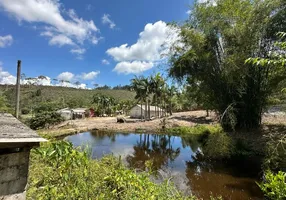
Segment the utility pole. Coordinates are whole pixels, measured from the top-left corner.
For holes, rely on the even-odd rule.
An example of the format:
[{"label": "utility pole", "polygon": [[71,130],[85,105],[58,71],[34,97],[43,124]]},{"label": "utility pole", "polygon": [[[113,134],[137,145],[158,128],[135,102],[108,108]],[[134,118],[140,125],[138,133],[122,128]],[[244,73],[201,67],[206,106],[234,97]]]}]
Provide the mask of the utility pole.
[{"label": "utility pole", "polygon": [[21,60],[18,60],[17,65],[17,75],[16,90],[16,111],[15,109],[16,118],[19,118],[19,111],[20,103],[19,105],[20,101],[20,86],[21,70]]}]

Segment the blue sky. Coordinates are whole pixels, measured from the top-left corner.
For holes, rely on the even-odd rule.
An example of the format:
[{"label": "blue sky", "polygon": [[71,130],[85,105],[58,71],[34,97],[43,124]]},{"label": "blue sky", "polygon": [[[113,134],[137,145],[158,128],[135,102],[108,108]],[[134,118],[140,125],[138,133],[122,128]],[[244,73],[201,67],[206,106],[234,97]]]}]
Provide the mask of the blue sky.
[{"label": "blue sky", "polygon": [[[94,83],[102,85],[106,84],[111,86],[129,84],[129,80],[135,75],[148,75],[158,71],[157,65],[162,59],[161,55],[176,38],[176,34],[165,24],[174,21],[184,21],[189,17],[186,13],[193,2],[189,0],[144,0],[138,1],[128,0],[26,0],[0,0],[0,84],[9,83],[15,83],[16,63],[18,59],[22,59],[22,71],[28,77],[36,77],[40,75],[44,75],[51,79],[55,78],[72,82],[78,81],[82,83],[82,87],[90,87]],[[60,83],[53,83],[49,80],[44,80],[37,83],[48,85]]]}]

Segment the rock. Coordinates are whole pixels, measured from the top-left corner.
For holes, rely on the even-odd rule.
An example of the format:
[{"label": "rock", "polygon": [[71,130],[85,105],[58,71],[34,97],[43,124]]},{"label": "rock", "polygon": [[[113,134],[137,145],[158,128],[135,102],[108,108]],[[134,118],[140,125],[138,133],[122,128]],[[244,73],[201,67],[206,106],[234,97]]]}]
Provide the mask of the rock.
[{"label": "rock", "polygon": [[126,119],[124,117],[120,116],[118,116],[117,119],[117,123],[125,123],[126,121]]}]

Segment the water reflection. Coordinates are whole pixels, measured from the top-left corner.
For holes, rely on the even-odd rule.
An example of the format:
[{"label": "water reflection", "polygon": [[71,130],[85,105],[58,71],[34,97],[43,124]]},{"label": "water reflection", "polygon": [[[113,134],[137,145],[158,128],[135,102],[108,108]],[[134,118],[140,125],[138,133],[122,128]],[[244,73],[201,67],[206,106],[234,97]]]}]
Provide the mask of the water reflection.
[{"label": "water reflection", "polygon": [[262,196],[255,182],[259,171],[252,159],[232,163],[226,162],[211,162],[203,160],[203,151],[201,138],[197,136],[186,138],[182,138],[174,136],[149,134],[133,134],[105,132],[94,131],[67,137],[66,139],[70,141],[76,146],[88,144],[92,147],[92,152],[93,158],[99,158],[106,154],[113,154],[117,156],[121,156],[128,166],[136,169],[145,170],[145,162],[149,160],[153,160],[153,169],[163,171],[174,177],[175,184],[181,188],[185,189],[185,192],[191,192],[204,199],[209,199],[210,193],[214,195],[221,195],[226,199],[238,200],[243,199],[262,199]]},{"label": "water reflection", "polygon": [[137,141],[136,145],[133,146],[134,152],[132,155],[128,155],[126,159],[130,167],[137,168],[144,170],[145,168],[145,162],[149,160],[153,160],[153,166],[154,170],[158,170],[164,167],[168,166],[168,162],[172,162],[179,156],[180,152],[180,147],[174,148],[171,141],[171,136],[161,135],[140,134],[139,139],[139,141]]}]

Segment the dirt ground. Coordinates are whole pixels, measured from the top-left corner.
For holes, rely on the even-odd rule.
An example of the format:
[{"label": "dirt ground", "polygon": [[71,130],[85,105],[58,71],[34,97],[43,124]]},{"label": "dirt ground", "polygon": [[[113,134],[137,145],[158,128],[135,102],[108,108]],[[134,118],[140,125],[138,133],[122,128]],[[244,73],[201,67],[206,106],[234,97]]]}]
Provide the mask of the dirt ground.
[{"label": "dirt ground", "polygon": [[[123,132],[134,132],[138,131],[151,132],[156,132],[161,129],[164,124],[167,128],[171,127],[186,126],[193,126],[199,124],[214,124],[218,123],[215,113],[210,113],[210,117],[206,117],[207,115],[206,111],[201,110],[197,111],[193,111],[175,113],[171,116],[167,117],[166,118],[165,122],[162,118],[143,122],[137,119],[125,119],[128,121],[125,123],[117,123],[117,117],[100,117],[90,118],[78,120],[70,120],[63,123],[51,129],[38,132],[43,135],[49,135],[52,137],[63,136],[76,133],[92,130],[114,131]],[[286,115],[282,116],[270,115],[263,115],[263,124],[280,124],[286,125]]]}]

